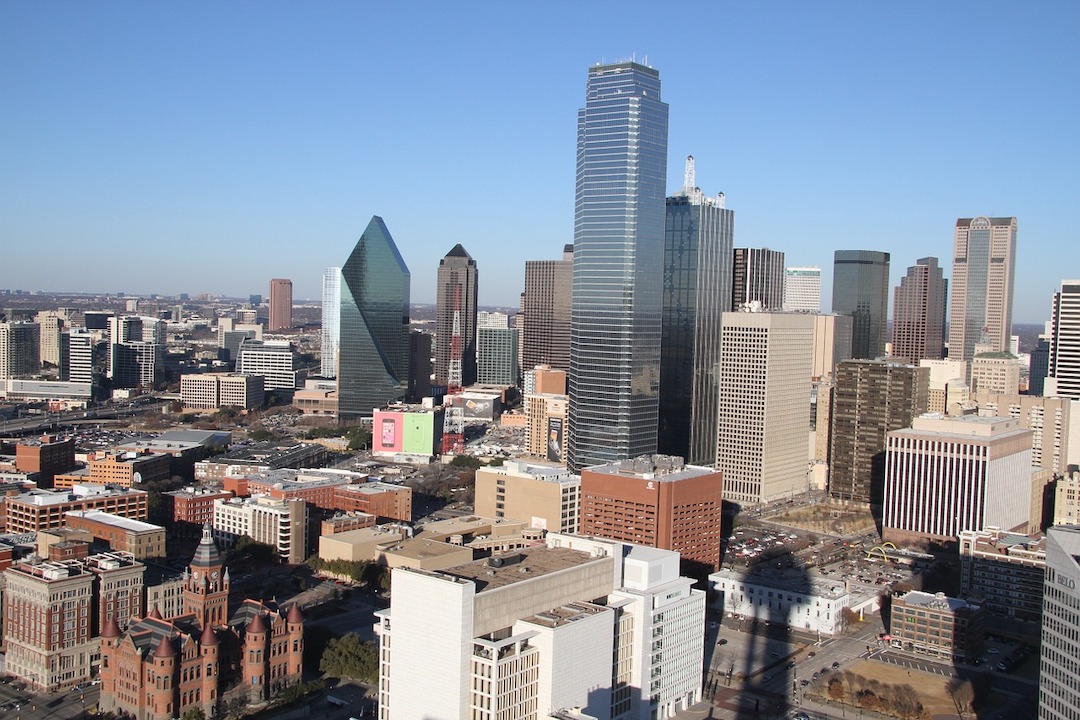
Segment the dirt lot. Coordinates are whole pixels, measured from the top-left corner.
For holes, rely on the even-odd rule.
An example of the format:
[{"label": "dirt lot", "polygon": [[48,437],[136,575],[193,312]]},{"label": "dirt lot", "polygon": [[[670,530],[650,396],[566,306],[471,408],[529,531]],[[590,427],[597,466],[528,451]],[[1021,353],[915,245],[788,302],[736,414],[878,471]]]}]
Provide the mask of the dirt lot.
[{"label": "dirt lot", "polygon": [[810,507],[796,508],[767,518],[772,522],[801,529],[810,532],[839,535],[861,534],[876,528],[873,519],[866,511],[855,511],[827,505],[815,505]]}]

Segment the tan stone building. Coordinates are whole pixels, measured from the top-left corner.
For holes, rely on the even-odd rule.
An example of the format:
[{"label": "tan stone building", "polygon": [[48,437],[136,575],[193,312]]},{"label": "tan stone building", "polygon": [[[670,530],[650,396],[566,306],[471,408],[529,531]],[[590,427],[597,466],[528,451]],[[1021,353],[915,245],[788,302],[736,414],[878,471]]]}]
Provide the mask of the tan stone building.
[{"label": "tan stone building", "polygon": [[565,467],[533,464],[522,461],[510,461],[499,467],[482,467],[476,471],[474,508],[479,516],[518,520],[549,531],[575,534],[578,532],[581,483],[580,476],[570,473]]},{"label": "tan stone building", "polygon": [[1042,397],[1016,394],[1000,394],[988,392],[977,392],[970,398],[977,407],[980,415],[1017,418],[1022,427],[1032,432],[1032,462],[1058,475],[1067,473],[1070,449],[1070,433],[1072,429],[1072,405],[1070,399],[1058,397]]},{"label": "tan stone building", "polygon": [[1008,395],[1015,395],[1019,393],[1020,370],[1020,363],[1017,357],[1007,352],[989,352],[976,355],[971,361],[971,392],[976,393],[986,393]]},{"label": "tan stone building", "polygon": [[546,458],[554,462],[563,462],[565,457],[565,443],[567,430],[568,398],[565,394],[529,394],[524,397],[526,424],[528,429],[527,448],[529,455],[539,458]]},{"label": "tan stone building", "polygon": [[162,558],[166,557],[166,531],[164,527],[97,510],[77,510],[66,513],[66,523],[69,528],[89,532],[96,539],[107,544],[112,551],[130,553],[135,559]]}]

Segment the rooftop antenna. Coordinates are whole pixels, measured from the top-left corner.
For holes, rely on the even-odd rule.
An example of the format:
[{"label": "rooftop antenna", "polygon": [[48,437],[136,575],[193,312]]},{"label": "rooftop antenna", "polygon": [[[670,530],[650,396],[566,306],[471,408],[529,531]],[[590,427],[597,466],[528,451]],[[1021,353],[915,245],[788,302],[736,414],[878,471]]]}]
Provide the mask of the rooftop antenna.
[{"label": "rooftop antenna", "polygon": [[688,192],[692,191],[696,186],[696,179],[695,160],[692,155],[688,155],[685,162],[684,181],[684,190]]}]

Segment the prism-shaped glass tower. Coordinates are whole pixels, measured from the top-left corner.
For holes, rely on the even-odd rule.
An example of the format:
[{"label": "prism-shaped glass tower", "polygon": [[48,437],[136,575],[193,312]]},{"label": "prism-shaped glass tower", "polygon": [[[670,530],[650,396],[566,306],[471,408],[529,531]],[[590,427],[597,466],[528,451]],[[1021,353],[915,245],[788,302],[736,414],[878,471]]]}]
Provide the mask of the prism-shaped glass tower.
[{"label": "prism-shaped glass tower", "polygon": [[409,337],[410,273],[382,219],[374,215],[341,270],[340,299],[340,326],[338,372],[339,419],[343,420],[372,416],[374,409],[404,398],[407,390],[409,366]]}]

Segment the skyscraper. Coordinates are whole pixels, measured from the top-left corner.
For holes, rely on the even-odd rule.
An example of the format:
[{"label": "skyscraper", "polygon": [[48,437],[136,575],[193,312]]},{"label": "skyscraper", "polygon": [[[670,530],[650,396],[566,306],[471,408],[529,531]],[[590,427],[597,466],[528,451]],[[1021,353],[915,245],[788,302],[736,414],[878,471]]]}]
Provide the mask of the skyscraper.
[{"label": "skyscraper", "polygon": [[292,280],[277,278],[270,281],[269,296],[269,317],[268,328],[270,332],[292,328]]},{"label": "skyscraper", "polygon": [[0,322],[0,379],[16,378],[34,374],[40,371],[40,344],[39,327],[37,323],[19,322]]},{"label": "skyscraper", "polygon": [[856,250],[837,250],[834,255],[834,269],[832,303],[833,312],[851,315],[853,319],[853,334],[852,359],[873,359],[884,354],[886,320],[887,322],[890,254],[885,252]]},{"label": "skyscraper", "polygon": [[723,312],[730,310],[731,265],[734,221],[733,212],[725,207],[724,196],[706,197],[696,184],[693,156],[687,158],[685,182],[682,191],[667,199],[664,271],[658,449],[663,454],[684,457],[690,464],[711,465],[715,462],[717,402],[719,388],[720,342]]},{"label": "skyscraper", "polygon": [[478,279],[476,263],[459,242],[454,246],[440,262],[437,275],[437,305],[435,385],[448,385],[448,374],[451,357],[455,310],[459,313],[461,340],[462,387],[476,383],[476,352],[477,284]]},{"label": "skyscraper", "polygon": [[341,272],[341,267],[330,267],[325,270],[322,279],[322,313],[321,336],[321,362],[320,373],[323,377],[332,378],[337,377],[337,366],[340,337]]},{"label": "skyscraper", "polygon": [[877,360],[853,359],[839,364],[836,371],[833,404],[830,461],[829,493],[836,499],[868,503],[881,503],[884,484],[886,436],[891,431],[910,427],[913,418],[926,411],[930,368]]},{"label": "skyscraper", "polygon": [[718,372],[718,415],[715,465],[723,474],[725,499],[753,504],[766,503],[807,490],[807,450],[805,440],[810,428],[811,380],[815,323],[815,316],[807,314],[754,312],[730,312],[723,315],[721,355]]},{"label": "skyscraper", "polygon": [[786,267],[784,276],[783,307],[784,311],[801,312],[812,312],[817,313],[821,311],[821,267]]},{"label": "skyscraper", "polygon": [[1060,291],[1054,294],[1051,324],[1048,376],[1045,381],[1045,394],[1080,400],[1080,280],[1062,280]]},{"label": "skyscraper", "polygon": [[1012,325],[1012,307],[1017,226],[1016,217],[998,218],[977,217],[958,219],[955,227],[949,334],[949,359],[969,360],[976,354],[975,346],[985,335],[992,351],[1008,351]]},{"label": "skyscraper", "polygon": [[910,364],[919,364],[922,359],[942,359],[947,288],[947,282],[944,278],[936,257],[917,259],[916,265],[909,267],[906,274],[895,289],[893,311],[894,315],[892,333],[892,356],[903,359]]},{"label": "skyscraper", "polygon": [[571,305],[573,272],[573,244],[564,246],[562,260],[527,261],[525,265],[525,291],[522,297],[521,317],[522,345],[522,367],[530,369],[542,363],[564,371],[569,370]]},{"label": "skyscraper", "polygon": [[371,417],[374,409],[404,397],[407,390],[409,366],[409,329],[410,273],[382,219],[374,215],[341,270],[340,338],[338,364],[339,419]]},{"label": "skyscraper", "polygon": [[778,311],[782,309],[784,300],[785,258],[784,253],[766,248],[735,248],[733,252],[732,269],[733,276],[731,310],[737,310],[745,304],[757,303],[762,310]]},{"label": "skyscraper", "polygon": [[656,450],[659,389],[668,108],[661,100],[659,72],[634,61],[591,67],[588,72],[585,106],[578,112],[578,127],[569,399],[568,464],[572,470],[652,453]]},{"label": "skyscraper", "polygon": [[1076,698],[1076,668],[1080,661],[1080,639],[1075,630],[1080,622],[1080,526],[1059,526],[1047,529],[1045,578],[1044,582],[1039,684],[1039,720],[1080,720],[1080,706]]}]

